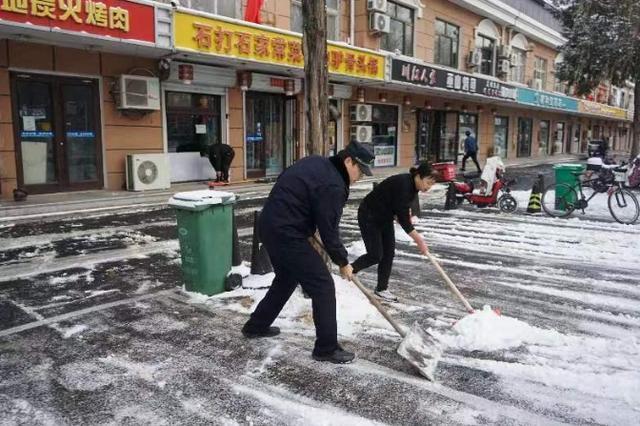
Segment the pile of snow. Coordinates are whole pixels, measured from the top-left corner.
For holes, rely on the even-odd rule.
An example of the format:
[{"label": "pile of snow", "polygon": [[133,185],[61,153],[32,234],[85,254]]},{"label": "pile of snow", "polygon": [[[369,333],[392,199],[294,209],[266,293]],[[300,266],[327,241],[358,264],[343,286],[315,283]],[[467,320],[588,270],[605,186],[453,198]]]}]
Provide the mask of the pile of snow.
[{"label": "pile of snow", "polygon": [[453,328],[456,334],[438,334],[439,339],[450,347],[471,351],[495,351],[518,347],[527,344],[535,344],[549,346],[562,345],[564,335],[554,330],[537,328],[515,318],[499,315],[487,305],[481,310],[466,316],[456,323]]}]

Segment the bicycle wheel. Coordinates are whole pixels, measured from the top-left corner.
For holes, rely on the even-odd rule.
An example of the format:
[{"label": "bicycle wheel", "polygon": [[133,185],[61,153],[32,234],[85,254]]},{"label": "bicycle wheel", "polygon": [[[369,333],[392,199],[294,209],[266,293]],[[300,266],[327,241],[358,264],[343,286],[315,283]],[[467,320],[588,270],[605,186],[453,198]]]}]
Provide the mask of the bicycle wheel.
[{"label": "bicycle wheel", "polygon": [[618,188],[610,193],[608,199],[608,208],[613,218],[618,222],[624,224],[632,224],[636,222],[640,214],[640,208],[638,200],[633,193],[628,190]]},{"label": "bicycle wheel", "polygon": [[545,190],[542,196],[541,205],[544,211],[549,215],[553,217],[568,217],[574,210],[578,199],[578,195],[574,188],[566,184],[550,184]]}]

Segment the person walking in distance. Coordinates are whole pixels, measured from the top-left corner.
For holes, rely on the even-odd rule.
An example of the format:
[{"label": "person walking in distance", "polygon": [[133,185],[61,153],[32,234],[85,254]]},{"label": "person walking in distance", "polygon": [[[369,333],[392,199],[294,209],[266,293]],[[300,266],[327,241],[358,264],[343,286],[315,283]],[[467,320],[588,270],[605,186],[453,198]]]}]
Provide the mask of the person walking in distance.
[{"label": "person walking in distance", "polygon": [[358,210],[358,222],[367,252],[352,263],[354,274],[373,265],[378,264],[378,274],[375,294],[382,299],[389,301],[397,301],[396,297],[388,290],[388,286],[395,252],[395,241],[394,216],[403,229],[414,241],[417,245],[419,252],[425,256],[429,253],[427,245],[422,237],[413,227],[410,216],[410,204],[420,192],[427,192],[436,181],[437,173],[432,170],[430,164],[423,162],[417,167],[412,167],[408,173],[391,176],[380,183],[362,201]]},{"label": "person walking in distance", "polygon": [[472,136],[470,131],[467,130],[465,133],[466,137],[464,143],[465,155],[463,156],[462,163],[461,171],[465,172],[465,164],[467,159],[471,158],[475,164],[479,173],[481,169],[477,159],[477,154],[478,148],[476,138]]},{"label": "person walking in distance", "polygon": [[311,299],[316,336],[312,357],[316,360],[337,363],[346,363],[354,360],[355,354],[345,350],[338,344],[334,280],[321,256],[310,243],[309,238],[318,230],[326,251],[333,262],[339,266],[341,275],[346,279],[352,279],[352,266],[348,263],[347,252],[339,236],[338,225],[349,194],[349,186],[359,180],[363,174],[372,175],[369,166],[375,158],[370,147],[352,141],[346,148],[330,158],[312,156],[301,159],[282,173],[270,193],[259,218],[260,237],[270,257],[275,273],[271,286],[242,329],[243,335],[248,338],[269,337],[279,334],[280,330],[272,325],[299,283]]}]

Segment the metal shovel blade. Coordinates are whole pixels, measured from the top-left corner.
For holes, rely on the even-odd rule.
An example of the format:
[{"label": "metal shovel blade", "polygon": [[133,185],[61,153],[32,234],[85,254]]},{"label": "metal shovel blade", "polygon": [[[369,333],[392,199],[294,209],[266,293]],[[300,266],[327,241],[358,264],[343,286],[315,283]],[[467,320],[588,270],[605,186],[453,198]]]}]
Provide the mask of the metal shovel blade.
[{"label": "metal shovel blade", "polygon": [[412,365],[417,368],[421,375],[434,382],[434,375],[437,364],[441,357],[443,349],[441,345],[437,339],[427,331],[426,331],[415,321],[397,349],[397,353]]}]

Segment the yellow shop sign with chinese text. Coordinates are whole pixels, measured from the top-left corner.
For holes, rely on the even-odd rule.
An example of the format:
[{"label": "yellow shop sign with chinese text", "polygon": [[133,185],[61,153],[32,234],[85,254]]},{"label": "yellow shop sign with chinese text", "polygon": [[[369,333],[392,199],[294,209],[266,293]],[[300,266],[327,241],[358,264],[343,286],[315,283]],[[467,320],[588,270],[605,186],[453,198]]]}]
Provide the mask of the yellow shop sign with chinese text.
[{"label": "yellow shop sign with chinese text", "polygon": [[[304,68],[301,36],[280,32],[261,26],[247,25],[222,19],[190,14],[176,11],[173,29],[176,49],[274,64],[279,64],[289,67]],[[384,56],[379,54],[328,43],[328,65],[330,73],[379,80],[384,80]]]}]

